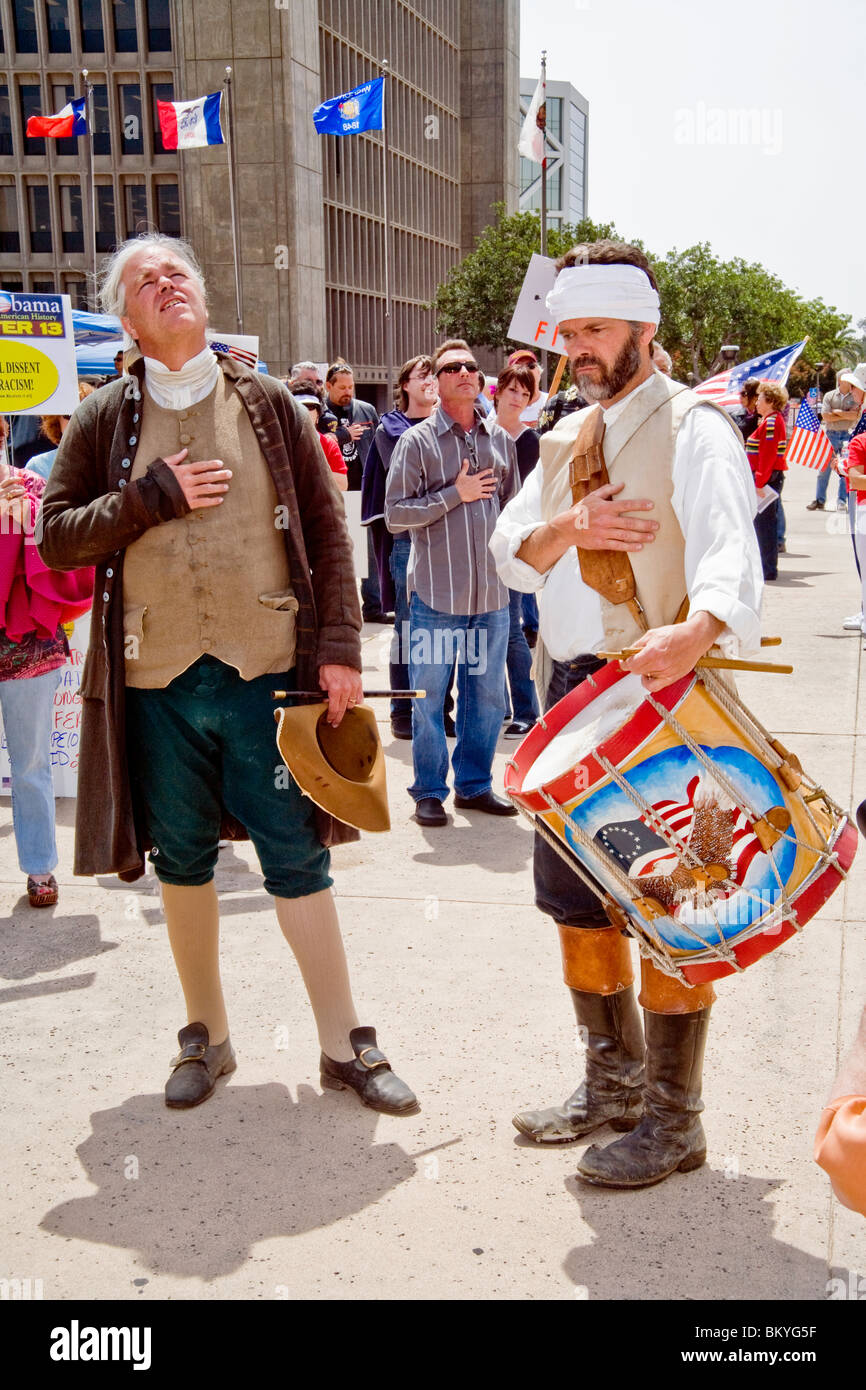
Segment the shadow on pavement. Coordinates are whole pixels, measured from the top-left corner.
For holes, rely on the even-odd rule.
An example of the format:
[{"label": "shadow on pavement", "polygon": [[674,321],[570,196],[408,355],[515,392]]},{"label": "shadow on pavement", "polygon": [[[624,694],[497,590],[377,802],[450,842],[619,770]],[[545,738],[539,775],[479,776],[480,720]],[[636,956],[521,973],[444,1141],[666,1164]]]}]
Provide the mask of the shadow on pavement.
[{"label": "shadow on pavement", "polygon": [[429,863],[439,867],[464,866],[469,863],[494,872],[514,874],[516,867],[524,864],[532,857],[533,839],[517,819],[507,819],[491,816],[479,816],[470,822],[452,820],[453,814],[446,803],[446,809],[449,813],[449,824],[444,827],[422,831],[425,841],[430,847],[429,852],[414,853],[411,857],[416,863]]},{"label": "shadow on pavement", "polygon": [[576,1288],[586,1288],[588,1298],[634,1301],[677,1299],[823,1300],[829,1295],[827,1263],[773,1237],[773,1206],[766,1200],[784,1181],[745,1176],[729,1179],[724,1172],[705,1166],[693,1175],[674,1175],[657,1186],[639,1191],[615,1191],[593,1188],[572,1176],[564,1184],[579,1204],[581,1217],[597,1233],[593,1244],[570,1250],[562,1266]]},{"label": "shadow on pavement", "polygon": [[[31,909],[23,898],[24,907],[0,926],[0,979],[25,980],[40,974],[57,971],[75,962],[87,959],[117,948],[119,942],[101,941],[99,919],[96,915],[59,916],[54,908]],[[58,992],[54,989],[44,992]]]},{"label": "shadow on pavement", "polygon": [[257,1242],[326,1227],[370,1205],[416,1172],[415,1163],[398,1143],[375,1144],[376,1115],[347,1093],[320,1095],[309,1086],[300,1086],[296,1103],[282,1083],[247,1086],[219,1082],[215,1095],[201,1106],[183,1113],[166,1109],[161,1095],[137,1095],[116,1108],[92,1114],[92,1134],[77,1150],[87,1177],[100,1189],[93,1195],[65,1202],[46,1213],[39,1227],[53,1235],[136,1251],[152,1270],[183,1277],[212,1279],[240,1268]]},{"label": "shadow on pavement", "polygon": [[50,980],[24,985],[15,986],[8,989],[0,989],[0,1004],[13,1003],[28,999],[64,993],[76,990],[89,988],[96,979],[95,973],[88,973],[56,980]]}]

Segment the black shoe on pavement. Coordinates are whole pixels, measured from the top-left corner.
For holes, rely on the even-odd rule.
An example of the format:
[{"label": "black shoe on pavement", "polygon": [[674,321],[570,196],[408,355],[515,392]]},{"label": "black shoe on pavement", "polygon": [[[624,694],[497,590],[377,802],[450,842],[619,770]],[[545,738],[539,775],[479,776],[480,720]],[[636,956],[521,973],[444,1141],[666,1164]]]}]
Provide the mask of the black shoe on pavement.
[{"label": "black shoe on pavement", "polygon": [[415,805],[414,818],[418,824],[424,827],[432,827],[443,826],[447,824],[447,817],[443,805],[436,797],[421,798]]},{"label": "black shoe on pavement", "polygon": [[396,1115],[416,1113],[419,1108],[417,1098],[407,1085],[394,1074],[386,1057],[378,1048],[375,1029],[368,1027],[357,1027],[350,1032],[349,1039],[356,1054],[355,1060],[345,1063],[335,1062],[322,1053],[320,1060],[320,1082],[323,1088],[335,1090],[353,1089],[364,1104],[381,1113]]},{"label": "black shoe on pavement", "polygon": [[507,799],[496,795],[491,789],[476,796],[468,798],[456,794],[454,800],[455,807],[462,809],[474,810],[500,816],[514,816],[518,814],[517,808]]},{"label": "black shoe on pavement", "polygon": [[522,739],[534,726],[534,721],[530,720],[513,720],[504,731],[502,736],[506,739],[513,740]]},{"label": "black shoe on pavement", "polygon": [[165,1087],[165,1104],[171,1108],[191,1108],[206,1100],[212,1093],[219,1076],[236,1070],[236,1058],[228,1036],[221,1044],[210,1046],[207,1026],[195,1021],[179,1031],[178,1040],[181,1050],[171,1063],[173,1069]]},{"label": "black shoe on pavement", "polygon": [[412,719],[411,715],[399,715],[391,718],[391,729],[393,737],[400,740],[412,740]]},{"label": "black shoe on pavement", "polygon": [[456,726],[453,718],[449,713],[444,716],[444,729],[446,738],[456,738]]},{"label": "black shoe on pavement", "polygon": [[363,622],[373,624],[393,624],[394,620],[394,613],[389,614],[380,610],[366,611],[362,611],[362,618]]}]

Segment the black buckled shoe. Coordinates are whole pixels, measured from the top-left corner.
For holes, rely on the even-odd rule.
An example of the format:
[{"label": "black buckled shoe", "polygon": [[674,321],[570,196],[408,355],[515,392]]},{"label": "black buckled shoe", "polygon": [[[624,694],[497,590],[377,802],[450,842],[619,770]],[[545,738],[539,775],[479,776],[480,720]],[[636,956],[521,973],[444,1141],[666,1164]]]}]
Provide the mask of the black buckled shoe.
[{"label": "black buckled shoe", "polygon": [[500,797],[491,790],[472,797],[465,797],[455,793],[454,804],[456,808],[477,811],[500,816],[516,816],[518,812],[517,807],[507,798]]},{"label": "black buckled shoe", "polygon": [[178,1040],[181,1050],[171,1063],[173,1069],[165,1087],[165,1104],[171,1108],[191,1108],[201,1103],[211,1095],[219,1076],[233,1072],[237,1064],[229,1036],[219,1045],[210,1046],[208,1030],[204,1024],[195,1021],[179,1031]]},{"label": "black buckled shoe", "polygon": [[348,1088],[354,1090],[364,1104],[378,1112],[400,1115],[414,1113],[419,1109],[417,1098],[407,1085],[394,1074],[386,1057],[378,1048],[375,1028],[359,1027],[350,1032],[349,1039],[356,1056],[355,1060],[345,1063],[335,1062],[322,1052],[320,1060],[320,1083],[324,1089],[341,1090]]}]

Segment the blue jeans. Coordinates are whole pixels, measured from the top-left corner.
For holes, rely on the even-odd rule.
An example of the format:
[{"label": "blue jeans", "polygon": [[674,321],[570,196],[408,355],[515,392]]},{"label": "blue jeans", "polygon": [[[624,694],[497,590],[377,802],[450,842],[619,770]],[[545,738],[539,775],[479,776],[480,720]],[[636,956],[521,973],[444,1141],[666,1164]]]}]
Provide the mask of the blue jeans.
[{"label": "blue jeans", "polygon": [[362,616],[381,611],[381,597],[371,530],[367,526],[366,533],[368,575],[361,580]]},{"label": "blue jeans", "polygon": [[[825,504],[832,471],[832,465],[828,464],[821,471],[818,478],[816,490],[816,500]],[[842,449],[849,436],[847,431],[827,431],[827,436],[837,456],[841,454]],[[847,498],[847,485],[845,479],[838,474],[838,502],[845,502]]]},{"label": "blue jeans", "polygon": [[[409,689],[409,671],[405,653],[401,652],[401,635],[409,621],[409,602],[407,590],[407,571],[411,550],[410,538],[396,537],[393,542],[389,563],[395,589],[395,619],[390,651],[390,681],[392,689]],[[401,716],[411,716],[412,708],[411,700],[391,700],[391,719]]]},{"label": "blue jeans", "polygon": [[455,654],[458,658],[457,671],[458,700],[453,768],[455,792],[464,797],[474,797],[491,789],[491,768],[504,714],[504,677],[509,628],[508,607],[475,615],[454,615],[433,610],[413,592],[410,604],[410,677],[413,688],[424,688],[427,697],[413,702],[412,751],[415,777],[409,793],[416,802],[426,798],[447,799],[449,759],[443,720],[444,697],[451,680]]},{"label": "blue jeans", "polygon": [[536,595],[533,593],[524,593],[522,596],[522,616],[524,629],[531,629],[537,632],[539,620],[539,616]]},{"label": "blue jeans", "polygon": [[60,668],[37,676],[0,681],[0,704],[11,770],[11,793],[13,824],[20,870],[28,875],[52,872],[58,863],[55,834],[55,805],[51,763],[51,738],[54,695],[60,679]]},{"label": "blue jeans", "polygon": [[507,651],[507,672],[513,718],[522,721],[533,721],[539,716],[539,706],[534,683],[531,676],[531,654],[525,637],[521,620],[524,595],[520,592],[509,589],[509,631]]}]

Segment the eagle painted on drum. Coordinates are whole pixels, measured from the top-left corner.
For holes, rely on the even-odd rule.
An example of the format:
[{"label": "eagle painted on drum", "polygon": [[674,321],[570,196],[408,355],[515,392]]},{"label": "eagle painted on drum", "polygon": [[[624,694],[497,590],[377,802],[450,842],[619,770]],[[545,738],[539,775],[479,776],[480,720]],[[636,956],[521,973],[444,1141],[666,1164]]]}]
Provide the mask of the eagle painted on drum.
[{"label": "eagle painted on drum", "polygon": [[[595,842],[634,882],[641,895],[655,898],[671,911],[688,900],[698,904],[727,897],[743,882],[750,863],[763,850],[745,811],[733,804],[710,778],[696,774],[687,784],[685,801],[662,800],[652,804],[652,814],[645,812],[637,819],[606,824],[596,833]],[[696,862],[709,872],[697,875],[683,862],[681,852],[652,826],[662,827],[689,849]]]}]

